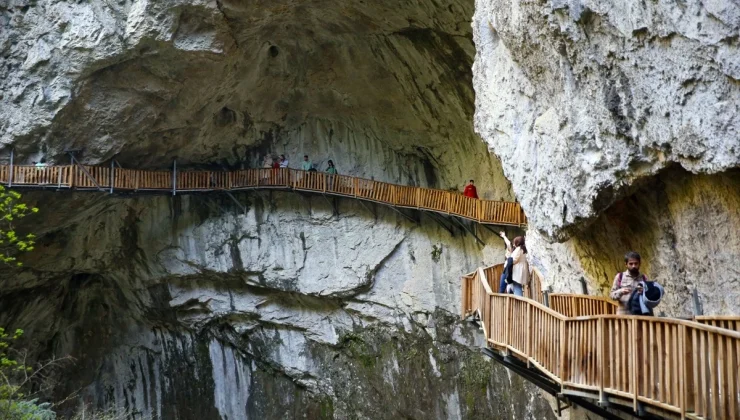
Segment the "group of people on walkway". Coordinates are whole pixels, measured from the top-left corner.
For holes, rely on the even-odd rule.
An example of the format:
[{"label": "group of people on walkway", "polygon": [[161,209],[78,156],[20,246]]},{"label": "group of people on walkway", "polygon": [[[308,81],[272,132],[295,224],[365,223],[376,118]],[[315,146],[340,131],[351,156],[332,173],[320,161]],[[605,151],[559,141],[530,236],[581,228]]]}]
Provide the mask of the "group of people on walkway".
[{"label": "group of people on walkway", "polygon": [[[289,167],[289,159],[283,154],[278,156],[270,155],[265,155],[263,162],[263,168],[271,168],[276,169]],[[305,171],[316,172],[317,170],[314,164],[310,160],[308,155],[304,155],[303,160],[301,163],[301,169]],[[328,160],[327,165],[328,165],[325,171],[327,174],[334,175],[338,174],[337,170],[332,160]]]},{"label": "group of people on walkway", "polygon": [[[617,274],[614,279],[609,295],[610,298],[618,302],[617,315],[641,315],[650,316],[654,315],[653,309],[659,304],[664,295],[664,289],[658,282],[650,280],[645,274],[640,272],[641,256],[636,252],[632,251],[625,254],[624,259],[626,270]],[[528,258],[528,252],[525,242],[525,237],[517,236],[511,242],[502,230],[499,234],[505,244],[505,256],[504,269],[500,278],[499,293],[508,293],[523,297],[523,288],[530,283],[530,275]]]}]

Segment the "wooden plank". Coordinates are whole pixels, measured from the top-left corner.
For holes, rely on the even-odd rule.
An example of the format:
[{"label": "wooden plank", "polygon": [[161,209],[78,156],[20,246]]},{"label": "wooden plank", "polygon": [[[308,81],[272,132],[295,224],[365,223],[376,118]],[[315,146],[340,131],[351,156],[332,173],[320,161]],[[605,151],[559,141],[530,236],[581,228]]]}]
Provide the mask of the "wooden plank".
[{"label": "wooden plank", "polygon": [[709,366],[708,366],[710,381],[709,389],[705,388],[705,392],[709,393],[708,397],[710,402],[712,419],[718,419],[718,406],[717,408],[718,393],[716,365],[716,357],[715,336],[711,333],[707,333],[708,359]]},{"label": "wooden plank", "polygon": [[700,350],[698,334],[697,330],[692,328],[692,335],[693,375],[694,380],[691,387],[694,399],[694,410],[697,414],[701,415],[703,411],[702,401],[698,392],[697,389],[700,382],[700,363],[699,352]]},{"label": "wooden plank", "polygon": [[678,342],[679,334],[679,325],[674,325],[671,327],[672,343],[672,353],[670,358],[672,366],[672,374],[673,380],[668,382],[672,385],[672,397],[671,404],[677,406],[681,406],[680,402],[679,383],[681,379],[679,366],[680,354]]},{"label": "wooden plank", "polygon": [[684,324],[679,327],[679,378],[680,386],[679,390],[680,396],[679,403],[681,420],[685,419],[687,404],[687,399],[686,392],[688,377],[687,378],[686,359],[686,328]]},{"label": "wooden plank", "polygon": [[609,362],[610,373],[609,380],[607,387],[612,388],[617,388],[615,380],[616,376],[616,366],[617,362],[615,354],[615,349],[614,345],[615,339],[615,335],[614,320],[610,319],[608,324],[609,347],[609,352],[607,358]]},{"label": "wooden plank", "polygon": [[697,414],[703,416],[707,416],[710,411],[707,398],[708,396],[708,388],[706,367],[707,363],[706,357],[707,353],[706,341],[705,337],[707,333],[704,331],[700,331],[700,345],[699,362],[701,373],[701,389],[700,393],[702,411]]},{"label": "wooden plank", "polygon": [[604,331],[605,323],[604,318],[599,318],[597,326],[597,344],[598,348],[597,355],[598,382],[599,402],[605,402],[604,393],[604,383],[605,379],[604,372],[606,367],[605,362],[605,351],[606,341],[604,338]]},{"label": "wooden plank", "polygon": [[637,409],[638,398],[637,383],[637,357],[639,350],[639,344],[637,338],[637,319],[632,317],[629,334],[629,341],[631,344],[631,351],[632,357],[629,358],[630,362],[630,391],[634,394],[633,404],[633,408],[636,413]]},{"label": "wooden plank", "polygon": [[673,326],[669,325],[665,325],[663,329],[664,335],[663,341],[665,345],[664,369],[665,375],[661,378],[665,381],[664,384],[663,389],[665,393],[661,400],[668,404],[671,404],[673,395],[672,390],[673,386],[672,381],[672,365],[671,361],[672,357],[671,343],[672,343],[671,335]]},{"label": "wooden plank", "polygon": [[561,386],[562,388],[563,378],[567,377],[567,368],[565,360],[566,356],[566,343],[567,339],[566,322],[565,320],[560,320],[560,342],[559,373]]},{"label": "wooden plank", "polygon": [[717,341],[717,359],[715,364],[718,376],[718,390],[717,394],[718,398],[718,413],[721,418],[727,418],[728,409],[726,401],[727,399],[727,377],[726,373],[727,369],[725,363],[725,356],[724,352],[725,346],[725,337],[721,335],[717,335],[716,339]]},{"label": "wooden plank", "polygon": [[738,355],[734,352],[734,348],[732,344],[734,340],[730,338],[726,339],[727,375],[728,414],[730,419],[737,419],[737,403],[738,399],[736,386],[738,378],[738,363],[736,362]]}]

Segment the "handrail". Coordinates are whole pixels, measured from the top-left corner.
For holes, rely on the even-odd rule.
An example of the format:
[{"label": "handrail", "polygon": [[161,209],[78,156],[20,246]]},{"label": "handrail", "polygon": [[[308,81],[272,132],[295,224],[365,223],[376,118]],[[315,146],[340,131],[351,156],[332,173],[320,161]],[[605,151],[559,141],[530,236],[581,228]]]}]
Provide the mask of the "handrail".
[{"label": "handrail", "polygon": [[740,316],[695,316],[694,319],[696,322],[712,326],[731,330],[740,332]]},{"label": "handrail", "polygon": [[176,193],[185,193],[205,191],[230,191],[265,188],[281,188],[355,198],[395,206],[436,212],[460,217],[483,224],[507,225],[520,227],[526,226],[527,221],[519,203],[475,199],[450,191],[400,185],[343,175],[333,175],[321,172],[313,172],[284,168],[272,168],[225,171],[160,171],[131,169],[81,165],[49,166],[42,167],[17,165],[0,165],[0,184],[9,184],[12,179],[13,187],[46,187],[104,190],[146,191]]},{"label": "handrail", "polygon": [[[562,393],[590,397],[604,403],[621,404],[638,411],[638,404],[646,406],[656,413],[683,418],[740,419],[740,332],[708,324],[740,321],[739,317],[696,317],[696,321],[655,317],[605,315],[567,316],[525,297],[492,293],[486,290],[485,268],[463,277],[463,315],[478,313],[488,346],[505,352],[533,366],[562,387]],[[559,295],[563,300],[576,297],[589,304],[605,302],[602,298],[563,294]]]},{"label": "handrail", "polygon": [[[499,289],[499,280],[504,268],[504,264],[497,264],[483,268],[480,268],[473,272],[462,276],[463,289],[462,294],[462,303],[461,307],[463,320],[474,312],[470,306],[474,298],[473,295],[474,291],[473,286],[474,282],[481,278],[479,272],[482,272],[485,277],[485,293],[493,293]],[[524,287],[523,295],[544,305],[544,297],[541,289],[543,280],[543,276],[538,269],[532,267],[531,274],[530,284]]]},{"label": "handrail", "polygon": [[576,317],[594,315],[602,315],[615,314],[618,306],[616,302],[603,296],[596,296],[572,294],[556,294],[554,293],[549,295],[549,304],[551,308],[558,312],[570,317]]}]

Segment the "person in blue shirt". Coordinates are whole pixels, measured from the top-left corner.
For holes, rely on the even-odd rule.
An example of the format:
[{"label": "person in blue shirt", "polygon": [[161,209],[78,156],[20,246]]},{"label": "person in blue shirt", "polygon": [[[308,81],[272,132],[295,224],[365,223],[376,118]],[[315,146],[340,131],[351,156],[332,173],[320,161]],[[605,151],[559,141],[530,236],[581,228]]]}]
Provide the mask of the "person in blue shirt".
[{"label": "person in blue shirt", "polygon": [[306,171],[310,171],[312,169],[313,165],[311,161],[309,160],[308,155],[304,155],[304,159],[302,163],[302,170]]}]

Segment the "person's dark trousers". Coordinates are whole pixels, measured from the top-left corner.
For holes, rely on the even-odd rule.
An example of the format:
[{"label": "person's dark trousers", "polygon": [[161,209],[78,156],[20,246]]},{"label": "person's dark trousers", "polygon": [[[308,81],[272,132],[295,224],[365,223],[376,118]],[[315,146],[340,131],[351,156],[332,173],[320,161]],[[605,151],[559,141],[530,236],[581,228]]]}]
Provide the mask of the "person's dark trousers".
[{"label": "person's dark trousers", "polygon": [[506,279],[511,279],[512,275],[513,259],[511,257],[507,258],[501,277],[500,282],[499,293],[505,293],[507,284]]}]

